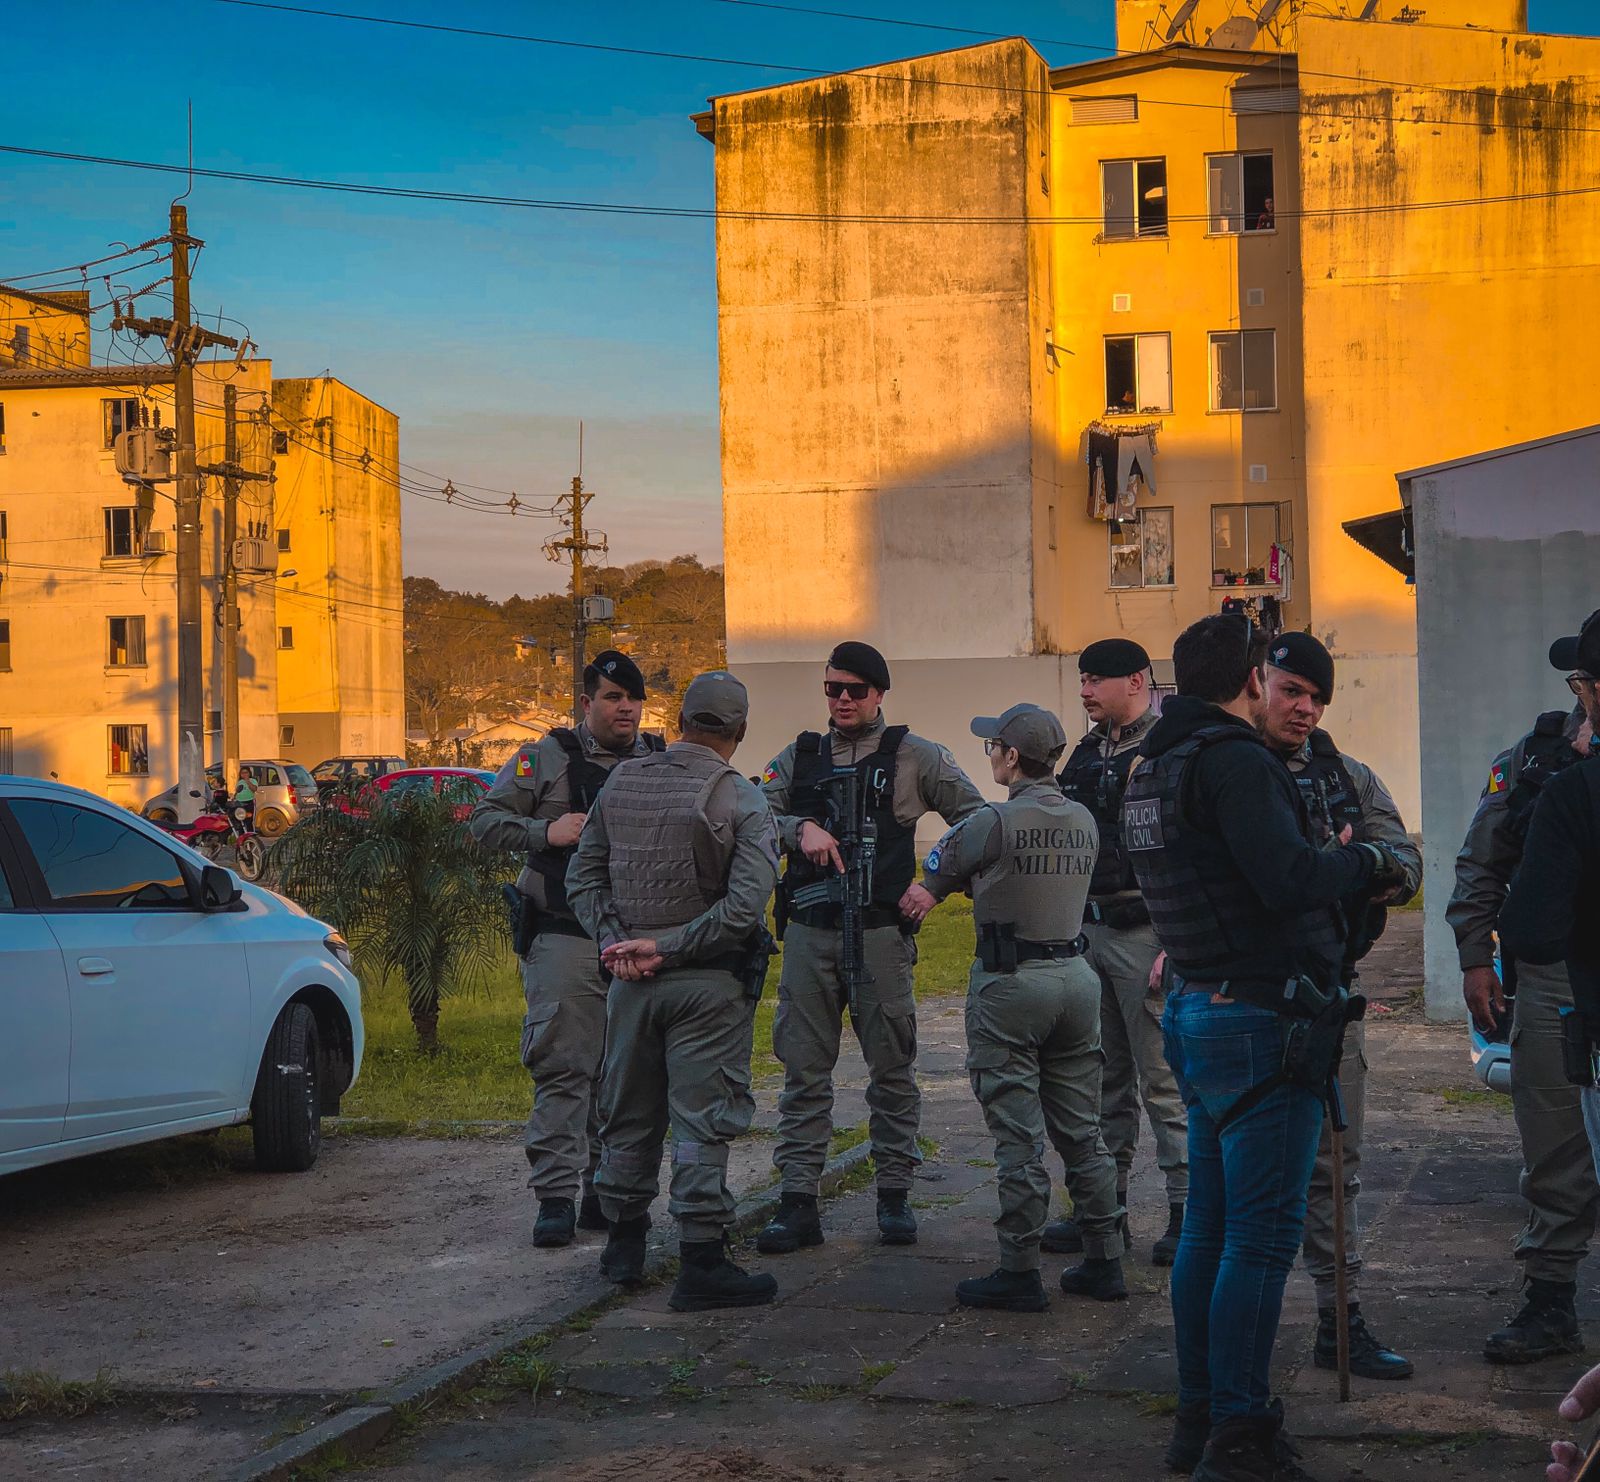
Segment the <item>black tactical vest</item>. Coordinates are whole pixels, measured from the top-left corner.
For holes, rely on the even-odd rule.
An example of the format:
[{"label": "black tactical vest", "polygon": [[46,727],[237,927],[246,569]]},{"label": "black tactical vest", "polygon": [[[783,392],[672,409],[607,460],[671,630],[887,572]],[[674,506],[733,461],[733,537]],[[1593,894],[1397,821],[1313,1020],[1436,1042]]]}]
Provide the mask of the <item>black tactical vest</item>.
[{"label": "black tactical vest", "polygon": [[[1223,744],[1266,745],[1255,733],[1233,724],[1204,727],[1168,752],[1142,759],[1129,780],[1124,801],[1122,837],[1157,935],[1176,971],[1197,981],[1240,980],[1279,983],[1304,970],[1325,986],[1337,977],[1342,950],[1342,915],[1334,908],[1321,908],[1293,918],[1267,909],[1236,865],[1219,835],[1196,828],[1190,820],[1188,766],[1207,747]],[[1311,828],[1296,794],[1301,830],[1309,838]]]},{"label": "black tactical vest", "polygon": [[1553,711],[1540,714],[1533,730],[1519,742],[1517,750],[1521,759],[1517,778],[1507,798],[1507,807],[1511,825],[1511,833],[1520,857],[1536,800],[1546,784],[1557,774],[1580,759],[1567,734],[1570,717],[1566,712]]},{"label": "black tactical vest", "polygon": [[1365,840],[1365,823],[1356,790],[1342,756],[1332,738],[1323,730],[1315,728],[1310,738],[1310,754],[1301,770],[1292,773],[1299,788],[1313,830],[1312,841],[1320,848],[1327,848],[1348,825],[1352,830],[1352,843]]},{"label": "black tactical vest", "polygon": [[[602,765],[586,753],[581,739],[573,728],[559,727],[547,733],[562,749],[567,757],[568,811],[588,813],[608,780],[612,767]],[[573,846],[528,851],[526,865],[544,879],[546,905],[549,910],[570,914],[565,882],[567,866],[577,848]],[[648,753],[662,752],[667,744],[655,733],[639,732]]]},{"label": "black tactical vest", "polygon": [[[875,905],[895,908],[916,875],[915,829],[898,823],[893,810],[897,756],[909,726],[888,726],[882,733],[876,750],[855,762],[863,797],[872,799],[871,817],[878,826],[872,900]],[[797,737],[789,806],[792,814],[826,824],[827,798],[821,782],[834,772],[831,735],[805,731]],[[790,856],[781,882],[786,894],[833,873],[830,865],[825,871],[797,853]]]},{"label": "black tactical vest", "polygon": [[1099,830],[1099,847],[1089,891],[1094,897],[1136,889],[1137,882],[1123,842],[1121,822],[1123,794],[1138,750],[1132,746],[1110,758],[1104,755],[1102,737],[1092,733],[1082,739],[1070,755],[1057,780],[1064,795],[1091,811]]}]

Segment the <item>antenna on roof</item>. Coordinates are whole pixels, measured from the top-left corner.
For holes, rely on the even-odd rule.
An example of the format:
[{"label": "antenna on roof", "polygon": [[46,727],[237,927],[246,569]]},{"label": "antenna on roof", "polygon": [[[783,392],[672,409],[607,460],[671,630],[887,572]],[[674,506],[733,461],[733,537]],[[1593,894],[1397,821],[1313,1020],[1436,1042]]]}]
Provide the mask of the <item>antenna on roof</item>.
[{"label": "antenna on roof", "polygon": [[1257,25],[1264,28],[1283,4],[1283,0],[1265,0],[1256,18]]},{"label": "antenna on roof", "polygon": [[1166,29],[1165,39],[1168,43],[1175,41],[1180,33],[1190,20],[1198,6],[1200,0],[1185,0]]}]

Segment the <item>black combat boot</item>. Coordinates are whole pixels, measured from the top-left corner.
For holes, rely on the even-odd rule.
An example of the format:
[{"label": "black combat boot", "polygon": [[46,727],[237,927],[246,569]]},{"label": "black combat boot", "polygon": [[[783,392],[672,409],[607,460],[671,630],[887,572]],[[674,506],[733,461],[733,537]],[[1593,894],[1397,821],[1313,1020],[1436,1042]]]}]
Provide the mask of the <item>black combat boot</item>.
[{"label": "black combat boot", "polygon": [[777,1282],[771,1275],[747,1273],[727,1259],[724,1240],[685,1242],[680,1243],[681,1266],[677,1281],[669,1298],[669,1307],[675,1311],[698,1311],[763,1305],[772,1301],[777,1289]]},{"label": "black combat boot", "polygon": [[651,1223],[647,1214],[633,1218],[616,1221],[609,1226],[609,1237],[601,1255],[602,1274],[609,1280],[620,1285],[632,1285],[642,1280],[646,1254],[646,1235]]},{"label": "black combat boot", "polygon": [[1155,1241],[1151,1253],[1151,1263],[1157,1267],[1171,1267],[1174,1263],[1183,1228],[1184,1204],[1175,1202],[1169,1206],[1169,1222],[1165,1233]]},{"label": "black combat boot", "polygon": [[1084,1247],[1082,1231],[1071,1216],[1067,1216],[1049,1223],[1043,1229],[1040,1243],[1042,1251],[1054,1254],[1080,1254]]},{"label": "black combat boot", "polygon": [[1048,1310],[1049,1302],[1038,1270],[1016,1271],[998,1269],[986,1277],[972,1278],[958,1282],[956,1290],[959,1303],[965,1307],[1024,1312],[1042,1312]]},{"label": "black combat boot", "polygon": [[1523,1307],[1506,1327],[1490,1335],[1485,1344],[1484,1357],[1492,1362],[1514,1364],[1528,1363],[1566,1353],[1583,1353],[1585,1345],[1575,1312],[1576,1281],[1558,1282],[1530,1277]]},{"label": "black combat boot", "polygon": [[1192,1475],[1193,1482],[1275,1482],[1279,1475],[1276,1442],[1282,1422],[1276,1415],[1231,1418],[1212,1428],[1199,1462]]},{"label": "black combat boot", "polygon": [[[1349,1367],[1352,1374],[1363,1378],[1379,1380],[1396,1380],[1410,1377],[1414,1371],[1413,1364],[1381,1343],[1367,1326],[1357,1303],[1350,1303],[1348,1307],[1349,1345]],[[1337,1308],[1319,1308],[1319,1320],[1314,1352],[1315,1367],[1332,1370],[1337,1368]]]},{"label": "black combat boot", "polygon": [[787,1254],[804,1247],[818,1246],[825,1241],[819,1217],[817,1197],[810,1195],[784,1193],[774,1216],[757,1236],[756,1248],[762,1254]]},{"label": "black combat boot", "polygon": [[603,1212],[598,1195],[591,1192],[583,1195],[580,1203],[576,1221],[576,1229],[594,1232],[609,1230],[609,1224]]},{"label": "black combat boot", "polygon": [[1124,1301],[1128,1296],[1120,1258],[1100,1259],[1086,1258],[1081,1265],[1063,1270],[1060,1280],[1061,1290],[1068,1295],[1089,1297],[1099,1301]]},{"label": "black combat boot", "polygon": [[891,1245],[909,1245],[917,1242],[917,1221],[909,1205],[908,1190],[886,1190],[880,1188],[877,1195],[876,1214],[881,1243]]},{"label": "black combat boot", "polygon": [[540,1199],[538,1215],[533,1228],[533,1244],[537,1247],[551,1248],[567,1246],[573,1241],[575,1228],[575,1203],[571,1198],[556,1197]]},{"label": "black combat boot", "polygon": [[1165,1454],[1165,1465],[1169,1470],[1189,1476],[1200,1462],[1211,1428],[1209,1402],[1189,1407],[1180,1405],[1175,1415],[1173,1432]]}]

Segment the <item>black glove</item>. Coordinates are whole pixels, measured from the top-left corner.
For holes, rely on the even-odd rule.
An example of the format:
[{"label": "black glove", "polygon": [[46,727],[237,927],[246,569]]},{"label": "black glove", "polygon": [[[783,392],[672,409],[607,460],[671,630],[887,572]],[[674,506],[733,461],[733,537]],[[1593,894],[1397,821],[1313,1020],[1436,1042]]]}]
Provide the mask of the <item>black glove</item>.
[{"label": "black glove", "polygon": [[1392,889],[1404,886],[1407,878],[1405,869],[1400,860],[1388,846],[1368,841],[1357,846],[1370,852],[1376,862],[1369,889],[1376,895]]}]

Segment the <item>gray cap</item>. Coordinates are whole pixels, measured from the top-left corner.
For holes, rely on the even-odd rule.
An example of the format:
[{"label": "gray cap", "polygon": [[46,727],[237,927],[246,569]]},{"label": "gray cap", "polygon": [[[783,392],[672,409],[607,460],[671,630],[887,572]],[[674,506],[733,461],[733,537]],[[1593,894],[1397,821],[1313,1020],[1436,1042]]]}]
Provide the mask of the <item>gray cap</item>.
[{"label": "gray cap", "polygon": [[717,670],[700,674],[691,681],[685,693],[681,709],[685,725],[708,733],[732,735],[747,720],[749,706],[748,694],[745,685],[727,670]]},{"label": "gray cap", "polygon": [[1062,723],[1054,713],[1030,703],[1022,703],[1011,707],[998,717],[975,717],[971,723],[972,734],[984,739],[997,739],[1014,748],[1024,757],[1043,763],[1051,763],[1065,746],[1067,739]]}]

